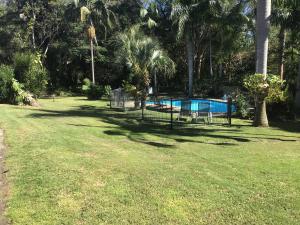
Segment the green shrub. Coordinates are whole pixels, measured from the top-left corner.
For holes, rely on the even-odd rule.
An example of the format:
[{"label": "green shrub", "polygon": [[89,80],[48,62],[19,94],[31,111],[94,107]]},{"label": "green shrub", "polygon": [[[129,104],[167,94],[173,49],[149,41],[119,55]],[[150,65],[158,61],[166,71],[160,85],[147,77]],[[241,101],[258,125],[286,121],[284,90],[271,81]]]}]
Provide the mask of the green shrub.
[{"label": "green shrub", "polygon": [[101,98],[103,96],[110,96],[111,91],[111,87],[109,85],[105,86],[95,85],[97,84],[92,84],[90,80],[87,78],[86,77],[83,81],[82,90],[83,94],[84,94],[87,96],[89,100],[97,100]]},{"label": "green shrub", "polygon": [[16,53],[14,56],[14,69],[15,77],[19,82],[24,83],[26,80],[25,76],[24,76],[29,70],[31,62],[33,59],[32,54],[30,53]]},{"label": "green shrub", "polygon": [[286,101],[288,97],[287,88],[283,87],[285,86],[285,81],[282,81],[279,76],[269,74],[267,78],[267,80],[270,86],[267,98],[266,99],[267,102],[270,103],[278,103]]},{"label": "green shrub", "polygon": [[85,78],[83,81],[83,85],[89,86],[93,83],[89,80],[91,79]]},{"label": "green shrub", "polygon": [[54,91],[55,96],[65,97],[69,97],[74,96],[74,92],[73,94],[72,91],[69,90],[64,88],[59,88]]},{"label": "green shrub", "polygon": [[30,105],[31,101],[32,101],[32,97],[30,94],[23,90],[23,85],[19,83],[16,79],[12,78],[9,84],[9,91],[8,102],[11,104],[15,104],[19,105],[21,104]]},{"label": "green shrub", "polygon": [[283,89],[284,83],[285,82],[280,80],[279,76],[268,74],[266,80],[264,75],[262,74],[255,74],[248,77],[244,80],[244,86],[248,89],[249,93],[256,101],[260,101],[266,99],[266,101],[270,103],[284,101],[285,99],[285,95]]},{"label": "green shrub", "polygon": [[242,117],[240,118],[245,118],[249,117],[249,104],[246,98],[243,94],[240,94],[236,97],[235,102],[236,100],[237,112],[237,116]]},{"label": "green shrub", "polygon": [[91,84],[87,90],[87,96],[89,100],[99,100],[104,94],[104,88],[102,86]]},{"label": "green shrub", "polygon": [[137,98],[141,96],[141,93],[140,93],[135,85],[131,84],[127,81],[123,81],[123,82],[122,86],[125,92],[126,93],[131,95]]},{"label": "green shrub", "polygon": [[110,85],[105,85],[103,89],[103,94],[105,97],[109,97],[111,94],[112,89]]},{"label": "green shrub", "polygon": [[14,70],[16,79],[24,86],[24,89],[32,93],[38,98],[41,94],[46,88],[48,77],[48,75],[47,71],[43,65],[41,59],[41,55],[37,53],[35,54],[28,52],[26,53],[16,53],[14,59]]},{"label": "green shrub", "polygon": [[88,90],[89,90],[91,85],[91,81],[87,78],[86,77],[83,81],[82,90],[83,94],[87,95]]},{"label": "green shrub", "polygon": [[11,80],[12,80],[14,76],[14,72],[12,67],[10,66],[4,65],[0,65],[0,102],[7,102],[9,97],[10,86]]}]

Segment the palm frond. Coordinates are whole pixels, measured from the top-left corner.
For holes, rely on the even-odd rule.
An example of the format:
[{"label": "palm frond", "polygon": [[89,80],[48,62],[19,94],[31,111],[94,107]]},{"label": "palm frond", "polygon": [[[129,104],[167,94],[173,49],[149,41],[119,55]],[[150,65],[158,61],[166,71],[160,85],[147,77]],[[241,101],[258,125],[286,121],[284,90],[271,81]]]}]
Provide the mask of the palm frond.
[{"label": "palm frond", "polygon": [[88,16],[92,13],[91,12],[87,7],[84,6],[80,8],[80,14],[81,22],[83,22],[87,21]]},{"label": "palm frond", "polygon": [[190,20],[190,8],[180,3],[176,3],[172,5],[171,18],[172,19],[174,23],[178,24],[178,32],[177,37],[178,39],[182,38],[183,35],[185,31],[187,24]]},{"label": "palm frond", "polygon": [[141,18],[144,18],[148,13],[148,12],[145,8],[141,8],[140,10],[140,14]]},{"label": "palm frond", "polygon": [[119,46],[119,50],[117,54],[117,62],[127,65],[130,70],[140,79],[143,84],[144,81],[144,86],[148,86],[150,79],[150,75],[154,70],[159,71],[167,76],[169,76],[175,72],[175,64],[168,56],[160,47],[159,42],[155,39],[151,37],[145,35],[141,30],[139,24],[130,28],[127,32],[119,34],[118,38]]}]

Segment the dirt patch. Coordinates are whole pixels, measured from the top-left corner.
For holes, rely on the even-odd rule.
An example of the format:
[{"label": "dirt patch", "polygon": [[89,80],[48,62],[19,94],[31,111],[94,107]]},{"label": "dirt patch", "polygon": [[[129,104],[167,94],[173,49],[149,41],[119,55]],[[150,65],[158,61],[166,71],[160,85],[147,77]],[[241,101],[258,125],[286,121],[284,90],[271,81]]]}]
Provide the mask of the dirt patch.
[{"label": "dirt patch", "polygon": [[4,153],[5,149],[4,140],[4,134],[3,130],[0,129],[0,225],[7,225],[9,224],[4,214],[5,210],[5,201],[8,191],[8,186],[6,180],[6,172],[4,164]]}]

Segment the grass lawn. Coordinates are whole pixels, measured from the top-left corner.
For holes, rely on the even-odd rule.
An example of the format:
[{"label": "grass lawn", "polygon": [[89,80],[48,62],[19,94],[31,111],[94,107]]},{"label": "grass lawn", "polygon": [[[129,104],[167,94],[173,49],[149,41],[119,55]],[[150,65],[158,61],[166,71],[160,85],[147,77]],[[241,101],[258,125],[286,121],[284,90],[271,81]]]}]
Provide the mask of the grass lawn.
[{"label": "grass lawn", "polygon": [[210,126],[201,126],[197,128],[186,128],[172,131],[149,125],[138,125],[138,121],[128,117],[123,113],[109,110],[105,101],[88,101],[81,98],[63,98],[54,100],[40,100],[42,106],[38,108],[0,105],[0,127],[5,130],[6,143],[8,147],[6,155],[6,166],[9,170],[7,174],[10,187],[7,209],[7,217],[15,224],[23,225],[48,224],[85,224],[89,225],[108,224],[257,224],[300,224],[300,124],[277,124],[271,128],[252,128],[247,121],[233,120],[234,127]]}]

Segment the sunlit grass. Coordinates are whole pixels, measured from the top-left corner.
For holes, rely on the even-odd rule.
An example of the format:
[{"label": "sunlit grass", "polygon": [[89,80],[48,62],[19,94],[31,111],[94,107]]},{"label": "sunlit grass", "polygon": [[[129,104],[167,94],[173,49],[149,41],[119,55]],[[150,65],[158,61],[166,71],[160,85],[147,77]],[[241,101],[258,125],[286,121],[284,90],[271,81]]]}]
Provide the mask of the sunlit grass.
[{"label": "sunlit grass", "polygon": [[8,147],[6,164],[9,169],[8,176],[10,187],[10,197],[8,202],[7,217],[15,224],[139,224],[300,224],[300,135],[299,124],[277,124],[271,128],[253,128],[248,121],[233,120],[232,128],[219,126],[201,126],[194,128],[183,128],[172,131],[149,124],[143,124],[122,112],[116,112],[109,109],[106,101],[87,101],[82,98],[64,98],[54,100],[40,100],[42,106],[38,108],[0,105],[0,127],[4,128]]}]

